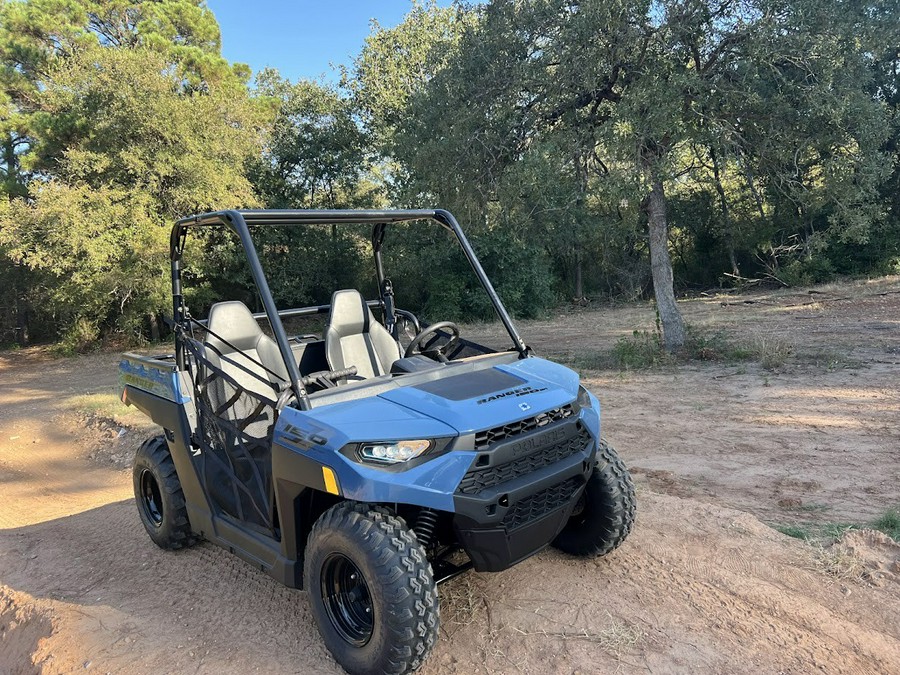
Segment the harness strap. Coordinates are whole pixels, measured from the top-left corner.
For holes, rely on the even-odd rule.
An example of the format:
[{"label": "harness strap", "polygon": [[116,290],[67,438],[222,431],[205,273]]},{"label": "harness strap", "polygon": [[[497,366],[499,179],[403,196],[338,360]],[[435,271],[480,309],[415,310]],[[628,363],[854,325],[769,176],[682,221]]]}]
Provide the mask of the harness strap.
[{"label": "harness strap", "polygon": [[[289,383],[284,377],[268,368],[258,360],[253,358],[218,334],[192,317],[188,316],[189,321],[196,324],[210,335],[217,339],[232,350],[241,354],[244,358],[258,366],[284,384]],[[225,355],[218,349],[214,346],[204,342],[205,346],[213,350],[220,358],[224,358],[230,363],[240,368],[249,374],[262,381],[258,374],[254,373],[234,360]]]}]

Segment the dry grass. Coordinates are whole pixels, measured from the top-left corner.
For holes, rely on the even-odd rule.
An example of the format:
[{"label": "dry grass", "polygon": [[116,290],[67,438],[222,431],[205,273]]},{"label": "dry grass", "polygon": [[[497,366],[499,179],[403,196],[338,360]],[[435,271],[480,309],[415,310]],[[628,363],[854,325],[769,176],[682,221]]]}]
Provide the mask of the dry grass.
[{"label": "dry grass", "polygon": [[94,414],[111,417],[127,409],[119,397],[112,393],[95,393],[93,394],[76,395],[69,398],[65,401],[66,406],[79,412]]},{"label": "dry grass", "polygon": [[617,658],[621,656],[622,652],[638,645],[644,636],[642,629],[634,624],[614,617],[607,612],[609,621],[607,625],[599,630],[590,630],[573,626],[562,631],[549,631],[545,630],[533,631],[526,631],[515,627],[511,629],[521,635],[529,637],[542,637],[559,639],[567,641],[571,640],[586,641],[597,645],[600,649]]},{"label": "dry grass", "polygon": [[487,624],[490,631],[489,603],[485,587],[485,583],[477,574],[465,574],[441,586],[441,629],[449,637],[462,628],[480,620],[482,616],[488,617]]},{"label": "dry grass", "polygon": [[791,355],[793,350],[790,345],[778,338],[760,335],[753,338],[750,345],[750,351],[764,369],[769,370],[775,370],[783,366]]},{"label": "dry grass", "polygon": [[845,549],[838,543],[825,546],[818,542],[809,542],[811,570],[824,574],[836,581],[851,582],[859,582],[865,580],[867,574],[864,562],[858,557]]},{"label": "dry grass", "polygon": [[105,420],[118,425],[139,428],[147,427],[152,425],[148,418],[134,407],[123,404],[118,393],[99,393],[71,396],[63,402],[65,407],[86,418]]}]

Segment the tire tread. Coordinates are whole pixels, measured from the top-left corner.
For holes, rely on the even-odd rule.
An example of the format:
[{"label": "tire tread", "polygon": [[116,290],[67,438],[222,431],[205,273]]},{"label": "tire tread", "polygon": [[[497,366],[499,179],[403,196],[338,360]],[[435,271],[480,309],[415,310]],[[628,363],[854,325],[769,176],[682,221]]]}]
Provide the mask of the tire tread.
[{"label": "tire tread", "polygon": [[580,557],[596,557],[606,555],[618,548],[631,532],[636,514],[636,502],[633,482],[627,468],[615,450],[603,439],[599,439],[597,455],[597,462],[586,488],[590,495],[599,500],[598,509],[594,522],[588,522],[578,531],[563,531],[552,544],[563,551]]},{"label": "tire tread", "polygon": [[439,612],[437,588],[431,567],[418,541],[402,520],[382,507],[347,501],[338,504],[326,511],[313,526],[308,539],[305,578],[310,579],[310,552],[316,540],[335,530],[344,532],[361,545],[376,553],[373,559],[377,574],[377,582],[382,584],[385,598],[393,604],[394,611],[387,613],[387,628],[390,634],[388,653],[381,664],[372,664],[373,670],[360,672],[385,673],[391,675],[403,675],[418,670],[434,646],[439,628]]},{"label": "tire tread", "polygon": [[[150,468],[155,468],[159,476],[162,480],[158,482],[161,491],[165,492],[169,500],[164,516],[167,521],[166,533],[153,532],[148,528],[148,532],[161,549],[176,550],[193,546],[198,539],[191,529],[187,513],[186,502],[165,436],[161,434],[144,441],[138,450],[135,459],[135,472],[142,458]],[[135,485],[136,499],[140,499]]]}]

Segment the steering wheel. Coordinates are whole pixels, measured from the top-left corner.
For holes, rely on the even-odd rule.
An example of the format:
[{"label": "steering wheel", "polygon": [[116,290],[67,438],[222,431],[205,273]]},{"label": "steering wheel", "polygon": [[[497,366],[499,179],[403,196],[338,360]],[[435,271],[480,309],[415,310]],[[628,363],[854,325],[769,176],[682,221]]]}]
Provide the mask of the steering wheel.
[{"label": "steering wheel", "polygon": [[434,349],[428,349],[425,351],[433,351],[437,352],[438,356],[443,356],[456,346],[460,338],[460,329],[456,324],[450,321],[441,321],[433,324],[427,327],[414,337],[405,350],[404,357],[409,357],[423,352],[420,346],[425,340],[425,339],[433,334],[436,338],[438,331],[445,330],[451,334],[450,338],[447,343]]}]

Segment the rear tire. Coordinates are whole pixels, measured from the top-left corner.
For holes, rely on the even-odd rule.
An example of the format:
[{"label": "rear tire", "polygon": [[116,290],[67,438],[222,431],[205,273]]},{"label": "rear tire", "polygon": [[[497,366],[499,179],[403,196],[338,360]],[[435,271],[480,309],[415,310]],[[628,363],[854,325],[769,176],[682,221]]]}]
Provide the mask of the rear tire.
[{"label": "rear tire", "polygon": [[595,557],[607,554],[614,550],[626,539],[632,528],[636,509],[634,487],[630,474],[614,449],[601,439],[599,443],[596,464],[576,508],[565,527],[552,543],[554,547],[572,555],[583,557]]},{"label": "rear tire", "polygon": [[164,436],[160,435],[146,440],[137,451],[133,465],[133,482],[136,502],[141,520],[151,539],[161,548],[173,550],[193,545],[196,539],[190,528],[183,492]]},{"label": "rear tire", "polygon": [[306,546],[304,580],[314,615],[326,646],[340,665],[351,675],[402,674],[413,672],[423,663],[436,641],[439,623],[438,594],[431,567],[420,544],[402,520],[383,509],[353,502],[341,502],[324,513],[314,525]]}]

